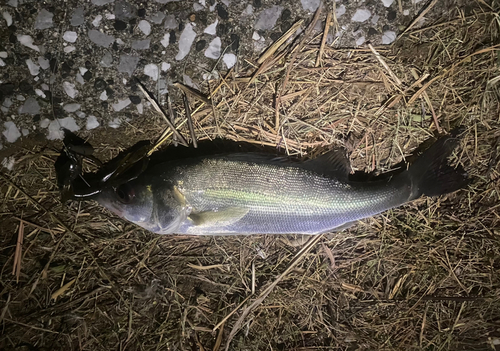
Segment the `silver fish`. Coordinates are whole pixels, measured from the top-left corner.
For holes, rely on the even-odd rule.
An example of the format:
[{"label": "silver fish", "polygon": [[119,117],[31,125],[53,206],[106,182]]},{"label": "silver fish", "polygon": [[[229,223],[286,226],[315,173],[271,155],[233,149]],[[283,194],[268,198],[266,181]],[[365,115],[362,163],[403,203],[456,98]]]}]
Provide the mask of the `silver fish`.
[{"label": "silver fish", "polygon": [[300,163],[276,158],[268,155],[246,153],[193,158],[160,163],[147,170],[135,179],[119,186],[104,188],[96,199],[99,203],[121,217],[150,231],[161,234],[225,235],[230,234],[317,234],[344,229],[361,219],[370,217],[418,198],[423,195],[434,196],[452,192],[464,186],[468,180],[462,168],[453,168],[447,164],[447,159],[459,142],[453,134],[438,140],[407,169],[388,179],[365,182],[349,181],[349,163],[343,151],[332,151],[315,159]]}]

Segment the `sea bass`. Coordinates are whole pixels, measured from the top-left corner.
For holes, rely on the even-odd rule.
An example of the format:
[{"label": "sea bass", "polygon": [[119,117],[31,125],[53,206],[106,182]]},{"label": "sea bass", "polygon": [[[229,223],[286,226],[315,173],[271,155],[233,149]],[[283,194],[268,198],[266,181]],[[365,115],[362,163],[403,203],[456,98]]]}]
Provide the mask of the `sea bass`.
[{"label": "sea bass", "polygon": [[209,156],[161,162],[143,172],[136,178],[121,185],[105,187],[97,196],[96,200],[117,215],[150,231],[161,234],[223,235],[236,234],[318,234],[330,231],[339,231],[362,219],[370,217],[418,198],[423,195],[435,196],[455,191],[467,184],[467,176],[461,167],[451,167],[446,160],[460,141],[452,134],[438,140],[407,169],[388,179],[365,182],[349,181],[350,166],[344,152],[332,151],[315,159],[298,163],[263,154],[243,153]]}]

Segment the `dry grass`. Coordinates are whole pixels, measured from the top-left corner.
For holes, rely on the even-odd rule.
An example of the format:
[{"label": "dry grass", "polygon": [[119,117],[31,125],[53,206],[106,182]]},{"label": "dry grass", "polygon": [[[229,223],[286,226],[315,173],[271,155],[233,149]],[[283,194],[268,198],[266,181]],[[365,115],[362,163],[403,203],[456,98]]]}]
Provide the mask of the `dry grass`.
[{"label": "dry grass", "polygon": [[[193,121],[198,140],[220,137],[276,147],[296,156],[313,155],[334,143],[348,146],[355,170],[386,171],[439,129],[447,130],[459,124],[467,129],[461,147],[453,161],[464,165],[474,179],[469,188],[438,199],[425,198],[363,222],[349,230],[316,238],[319,242],[301,251],[297,240],[276,236],[195,237],[154,235],[120,220],[92,202],[61,205],[52,166],[57,154],[47,149],[27,148],[17,155],[16,172],[2,176],[0,217],[2,246],[0,345],[3,349],[148,350],[420,350],[493,350],[500,340],[499,113],[499,17],[483,3],[474,13],[465,14],[458,10],[423,29],[411,28],[391,49],[379,48],[358,50],[340,49],[322,45],[322,33],[313,33],[277,51],[259,65],[248,59],[222,79],[202,86],[207,97],[213,91],[212,106],[190,96]],[[125,129],[129,141],[158,138],[163,121],[150,128],[140,121]],[[93,143],[104,158],[114,156],[122,144],[94,136]],[[188,126],[183,124],[178,130],[189,140]],[[182,100],[178,99],[175,107],[182,111]]]}]

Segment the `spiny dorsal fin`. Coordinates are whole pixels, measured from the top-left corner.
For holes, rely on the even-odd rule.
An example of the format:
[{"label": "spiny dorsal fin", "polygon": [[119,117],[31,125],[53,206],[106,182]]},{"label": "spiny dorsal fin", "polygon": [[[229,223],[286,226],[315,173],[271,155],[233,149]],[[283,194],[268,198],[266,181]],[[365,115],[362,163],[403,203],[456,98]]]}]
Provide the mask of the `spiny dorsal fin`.
[{"label": "spiny dorsal fin", "polygon": [[330,177],[335,178],[342,181],[347,181],[351,168],[349,160],[347,156],[346,150],[342,148],[338,148],[330,151],[314,159],[307,161],[303,163],[303,168],[314,172],[320,174]]}]

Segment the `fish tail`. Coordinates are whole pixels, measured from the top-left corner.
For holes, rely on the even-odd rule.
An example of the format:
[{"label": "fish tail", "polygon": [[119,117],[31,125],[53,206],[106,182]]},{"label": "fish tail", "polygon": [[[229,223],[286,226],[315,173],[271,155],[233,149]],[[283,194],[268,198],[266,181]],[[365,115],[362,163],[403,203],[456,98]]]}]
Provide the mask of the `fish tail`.
[{"label": "fish tail", "polygon": [[447,159],[458,145],[460,141],[458,134],[462,131],[455,128],[450,134],[439,139],[414,162],[407,171],[412,184],[410,200],[415,199],[423,195],[430,196],[437,196],[453,192],[462,188],[470,181],[464,169],[459,165],[455,167],[450,166]]}]

